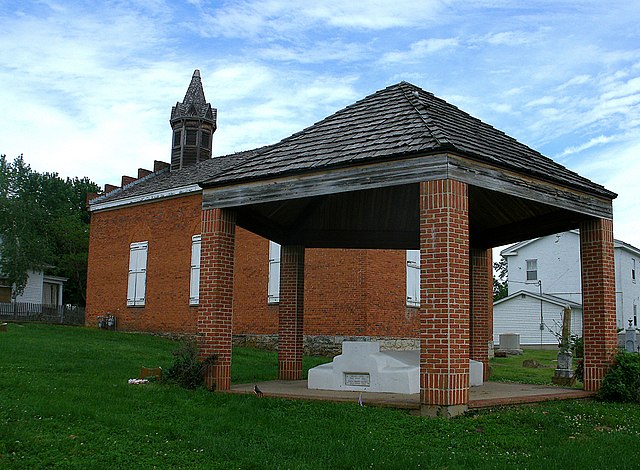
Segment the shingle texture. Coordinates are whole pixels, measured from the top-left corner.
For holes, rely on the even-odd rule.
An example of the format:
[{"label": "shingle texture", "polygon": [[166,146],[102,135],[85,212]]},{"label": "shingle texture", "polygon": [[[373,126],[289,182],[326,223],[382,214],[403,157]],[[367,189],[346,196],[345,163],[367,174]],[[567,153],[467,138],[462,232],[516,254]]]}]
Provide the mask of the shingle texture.
[{"label": "shingle texture", "polygon": [[212,178],[233,166],[241,164],[244,160],[255,155],[260,148],[221,157],[213,158],[179,170],[169,171],[168,168],[152,174],[123,187],[115,190],[92,200],[91,203],[98,203],[107,202],[183,187],[195,184],[206,179]]},{"label": "shingle texture", "polygon": [[345,166],[371,160],[400,158],[413,154],[451,151],[497,166],[514,170],[609,197],[616,197],[613,193],[555,162],[458,108],[412,84],[401,82],[371,95],[266,149],[258,155],[206,182],[207,186],[287,174],[301,173],[325,167]]},{"label": "shingle texture", "polygon": [[614,198],[615,194],[555,162],[498,130],[428,92],[406,82],[401,82],[370,95],[315,124],[273,145],[228,156],[215,158],[178,171],[155,174],[100,198],[101,202],[198,183],[208,186],[217,186],[234,183],[316,171],[323,168],[331,168],[362,164],[370,161],[396,159],[414,155],[451,152],[499,167],[538,177],[607,198]]},{"label": "shingle texture", "polygon": [[171,120],[189,117],[195,117],[205,119],[212,121],[216,121],[217,110],[208,103],[206,101],[200,75],[199,70],[195,70],[192,77],[190,84],[184,97],[183,102],[178,102],[172,109],[171,116]]}]

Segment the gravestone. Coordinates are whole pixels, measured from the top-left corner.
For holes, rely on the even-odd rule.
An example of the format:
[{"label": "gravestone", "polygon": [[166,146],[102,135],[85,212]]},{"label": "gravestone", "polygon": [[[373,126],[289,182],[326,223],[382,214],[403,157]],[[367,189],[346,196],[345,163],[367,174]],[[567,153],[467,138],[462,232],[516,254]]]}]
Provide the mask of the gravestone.
[{"label": "gravestone", "polygon": [[572,386],[575,382],[575,380],[572,362],[572,354],[570,348],[571,314],[571,308],[567,306],[563,311],[562,338],[561,336],[560,351],[557,357],[557,365],[552,382],[557,385]]},{"label": "gravestone", "polygon": [[499,348],[497,352],[500,352],[500,354],[495,354],[500,357],[504,354],[505,355],[520,355],[524,353],[520,347],[520,335],[516,333],[504,333],[499,335]]},{"label": "gravestone", "polygon": [[419,351],[380,351],[380,343],[375,341],[344,341],[342,345],[342,354],[335,357],[331,363],[323,364],[309,370],[308,377],[308,388],[312,389],[387,392],[407,394],[419,393]]},{"label": "gravestone", "polygon": [[625,331],[624,344],[624,348],[626,352],[638,352],[638,345],[636,332],[636,328],[632,326],[632,320],[629,320],[629,327]]},{"label": "gravestone", "polygon": [[[416,394],[420,392],[419,374],[420,370],[419,360],[420,352],[416,350],[390,351],[381,351],[379,341],[344,341],[342,345],[342,354],[335,357],[331,363],[323,364],[309,370],[308,377],[308,389],[362,391],[407,394]],[[481,362],[470,360],[469,379],[471,386],[478,386],[483,384],[483,366]]]}]

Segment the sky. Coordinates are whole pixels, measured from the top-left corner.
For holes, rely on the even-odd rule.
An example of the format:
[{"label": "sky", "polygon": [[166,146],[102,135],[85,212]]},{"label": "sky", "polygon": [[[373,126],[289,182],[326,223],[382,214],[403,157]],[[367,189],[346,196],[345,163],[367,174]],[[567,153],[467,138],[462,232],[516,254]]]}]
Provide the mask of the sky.
[{"label": "sky", "polygon": [[138,168],[152,168],[154,160],[169,161],[171,139],[170,108],[183,98],[194,69],[200,69],[207,100],[218,110],[218,125],[213,144],[214,155],[223,155],[277,142],[369,94],[403,80],[411,82],[470,113],[565,166],[619,194],[614,203],[614,236],[640,248],[640,205],[637,198],[640,169],[640,1],[585,1],[427,0],[207,1],[203,0],[57,1],[0,0],[0,151],[11,159],[21,153],[34,170],[118,185],[122,175],[136,175]]}]

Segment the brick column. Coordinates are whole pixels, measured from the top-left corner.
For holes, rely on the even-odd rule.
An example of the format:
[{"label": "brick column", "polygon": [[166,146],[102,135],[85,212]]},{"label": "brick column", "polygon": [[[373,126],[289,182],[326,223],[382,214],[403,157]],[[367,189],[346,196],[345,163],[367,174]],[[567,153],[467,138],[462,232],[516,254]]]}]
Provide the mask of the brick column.
[{"label": "brick column", "polygon": [[613,358],[617,351],[614,252],[613,232],[612,221],[607,219],[593,219],[580,224],[580,238],[582,282],[583,324],[584,352],[584,390],[595,391],[599,389],[603,377],[613,362]]},{"label": "brick column", "polygon": [[233,288],[236,215],[234,211],[223,209],[209,209],[202,212],[200,283],[197,331],[200,348],[200,359],[203,360],[212,355],[217,356],[214,365],[206,369],[205,376],[206,386],[212,390],[229,390],[231,383],[232,327],[233,313]]},{"label": "brick column", "polygon": [[470,335],[470,358],[483,363],[484,381],[490,377],[489,356],[489,350],[488,346],[493,337],[493,284],[492,253],[491,249],[470,248],[471,290]]},{"label": "brick column", "polygon": [[302,380],[303,334],[304,284],[304,247],[283,245],[281,249],[280,274],[279,330],[278,349],[278,377],[282,380]]},{"label": "brick column", "polygon": [[420,183],[420,248],[421,254],[420,367],[421,408],[424,415],[449,417],[467,411],[469,379],[469,312],[470,308],[469,279],[469,251],[468,196],[466,184],[452,180],[438,180]]}]

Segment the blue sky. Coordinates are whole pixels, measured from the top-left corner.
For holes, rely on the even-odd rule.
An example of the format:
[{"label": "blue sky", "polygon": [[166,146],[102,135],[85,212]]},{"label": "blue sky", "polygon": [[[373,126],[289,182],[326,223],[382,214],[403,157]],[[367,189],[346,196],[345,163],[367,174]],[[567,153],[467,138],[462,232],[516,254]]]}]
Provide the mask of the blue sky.
[{"label": "blue sky", "polygon": [[214,137],[214,154],[221,155],[275,142],[384,87],[405,80],[428,90],[577,172],[620,194],[614,205],[615,236],[640,247],[638,190],[640,165],[640,1],[512,1],[326,0],[317,2],[168,0],[120,1],[0,1],[0,101],[5,109],[0,115],[0,152],[12,157],[22,153],[36,171],[56,171],[64,176],[87,176],[99,183],[119,183],[122,174],[135,175],[138,167],[151,168],[154,160],[169,160],[171,106],[183,98],[194,69],[200,68],[207,98],[218,111],[218,129]]}]

